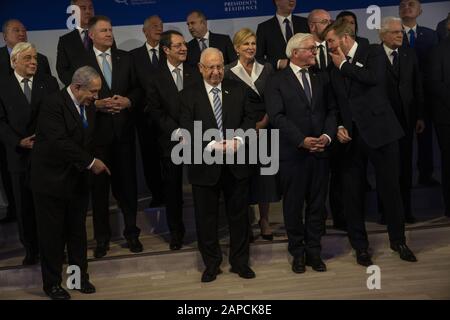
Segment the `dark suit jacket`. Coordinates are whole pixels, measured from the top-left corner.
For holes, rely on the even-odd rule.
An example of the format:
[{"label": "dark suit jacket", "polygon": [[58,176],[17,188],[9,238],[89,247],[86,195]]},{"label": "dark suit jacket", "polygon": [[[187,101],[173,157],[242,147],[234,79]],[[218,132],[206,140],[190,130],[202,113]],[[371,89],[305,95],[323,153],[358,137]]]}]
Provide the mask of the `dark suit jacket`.
[{"label": "dark suit jacket", "polygon": [[[433,30],[426,27],[421,26],[417,26],[417,32],[414,49],[415,49],[419,63],[419,66],[422,73],[427,74],[427,70],[428,66],[430,50],[438,44],[438,38],[437,33]],[[404,33],[403,43],[403,47],[409,47],[408,34]]]},{"label": "dark suit jacket", "polygon": [[41,193],[60,198],[69,198],[75,194],[85,194],[88,190],[88,172],[87,168],[92,162],[94,158],[90,150],[90,145],[95,119],[95,109],[91,107],[86,108],[86,114],[89,125],[87,129],[83,128],[80,115],[65,88],[64,89],[48,97],[44,102],[39,115],[36,132],[36,139],[31,159],[31,188],[36,193]]},{"label": "dark suit jacket", "polygon": [[[147,111],[158,126],[158,141],[164,157],[170,157],[171,150],[176,143],[171,141],[172,132],[180,127],[181,102],[180,93],[179,93],[174,80],[166,63],[163,63],[159,71],[152,75],[146,91],[147,95]],[[186,88],[201,80],[198,69],[190,66],[185,62],[183,65],[183,88]]]},{"label": "dark suit jacket", "polygon": [[447,28],[448,20],[447,18],[439,22],[436,28],[436,30],[439,40],[439,42],[441,42],[446,38],[448,37],[449,33]]},{"label": "dark suit jacket", "polygon": [[266,110],[264,102],[264,92],[267,80],[274,72],[272,65],[269,63],[262,63],[264,67],[260,75],[254,83],[258,92],[257,93],[249,86],[237,75],[231,70],[231,69],[237,65],[237,60],[230,64],[225,66],[224,78],[234,80],[239,82],[246,87],[249,91],[249,100],[251,104],[252,102],[252,107],[256,120],[259,121],[263,118],[266,113]]},{"label": "dark suit jacket", "polygon": [[51,76],[41,73],[33,77],[31,105],[29,104],[14,74],[4,78],[0,82],[0,138],[6,147],[8,167],[11,172],[21,172],[29,169],[29,162],[30,150],[22,148],[18,145],[23,138],[31,136],[35,133],[36,122],[43,100],[46,96],[59,90],[57,80]]},{"label": "dark suit jacket", "polygon": [[[423,118],[423,110],[424,98],[423,85],[416,55],[413,49],[400,47],[398,51],[399,70],[395,70],[386,54],[386,90],[391,104],[397,117],[402,125],[406,125],[407,129],[415,128],[416,121]],[[384,52],[382,43],[380,46]]]},{"label": "dark suit jacket", "polygon": [[[255,128],[256,123],[249,103],[247,99],[248,90],[244,86],[237,82],[225,78],[222,82],[222,115],[223,129],[236,129],[240,128],[244,130]],[[202,134],[209,129],[218,129],[216,119],[203,81],[202,81],[182,91],[181,127],[189,131],[193,139],[194,135],[194,121],[202,121]],[[194,185],[212,186],[218,183],[224,165],[216,164],[208,165],[203,163],[201,164],[193,164],[188,166],[188,175],[190,183]],[[227,165],[234,177],[238,179],[247,178],[251,173],[247,164],[234,164],[232,165]],[[205,141],[203,144],[202,152],[207,145],[211,141]]]},{"label": "dark suit jacket", "polygon": [[[271,63],[275,70],[277,67],[277,61],[280,59],[286,59],[286,42],[280,27],[277,17],[275,16],[272,18],[259,24],[257,28],[257,49],[256,58]],[[306,34],[309,30],[307,19],[299,16],[292,15],[293,30],[293,34],[301,32]]]},{"label": "dark suit jacket", "polygon": [[403,131],[390,104],[386,91],[386,55],[383,49],[378,45],[371,45],[367,47],[359,46],[351,63],[346,62],[342,66],[341,70],[335,67],[332,69],[331,74],[332,85],[337,99],[338,109],[338,124],[344,126],[352,136],[353,121],[355,123],[362,138],[369,147],[374,148],[378,148],[396,140],[403,136]]},{"label": "dark suit jacket", "polygon": [[[0,48],[0,76],[6,76],[12,74],[13,74],[13,69],[11,67],[10,60],[10,56],[8,52],[7,46],[3,46],[5,47]],[[37,61],[38,65],[36,73],[39,74],[46,74],[52,76],[48,60],[46,56],[39,53],[38,54]]]},{"label": "dark suit jacket", "polygon": [[[111,48],[112,74],[112,85],[111,90],[107,85],[100,67],[98,63],[93,49],[89,51],[87,60],[82,65],[89,65],[96,69],[102,78],[102,87],[99,93],[99,99],[120,95],[129,98],[131,102],[131,108],[126,109],[114,115],[101,112],[97,112],[96,117],[96,124],[94,140],[94,145],[102,146],[110,144],[116,139],[121,142],[130,142],[134,141],[134,123],[133,108],[138,107],[142,97],[142,91],[137,83],[132,57],[129,53],[115,48]],[[75,70],[82,66],[75,66]]]},{"label": "dark suit jacket", "polygon": [[[312,95],[312,104],[309,103],[304,90],[291,68],[289,67],[277,73],[268,80],[265,93],[266,103],[266,108],[273,128],[279,129],[280,133],[280,160],[297,160],[310,154],[308,150],[299,147],[303,142],[306,137],[318,137],[326,133],[332,140],[335,137],[337,128],[336,123],[336,115],[335,104],[331,89],[328,74],[323,72],[316,73],[311,70],[310,74]],[[320,157],[326,156],[326,153],[314,154]]]},{"label": "dark suit jacket", "polygon": [[160,66],[166,63],[165,53],[160,45],[159,56],[159,65],[157,69],[151,62],[150,57],[145,44],[142,46],[134,49],[130,51],[131,56],[132,56],[138,82],[142,89],[144,90],[148,87],[148,83],[151,74],[155,73]]},{"label": "dark suit jacket", "polygon": [[429,80],[430,91],[433,95],[434,99],[433,104],[433,117],[435,122],[439,124],[450,125],[450,62],[449,58],[450,54],[450,39],[449,37],[434,49],[431,55],[430,74],[430,82]]},{"label": "dark suit jacket", "polygon": [[355,41],[359,44],[357,45],[361,45],[368,46],[370,44],[368,39],[363,37],[356,36]]},{"label": "dark suit jacket", "polygon": [[[66,86],[70,85],[74,72],[80,67],[84,66],[87,59],[88,59],[89,53],[85,50],[79,31],[76,29],[60,37],[58,42],[57,49],[57,55],[56,68],[60,81],[64,83]],[[116,50],[116,45],[114,41],[113,46]]]},{"label": "dark suit jacket", "polygon": [[[224,64],[228,64],[237,59],[237,56],[231,40],[229,36],[227,35],[212,33],[210,30],[209,35],[209,47],[213,47],[219,49],[223,54],[224,60]],[[188,48],[187,63],[196,68],[200,60],[201,53],[199,44],[197,39],[193,38],[188,44]]]}]

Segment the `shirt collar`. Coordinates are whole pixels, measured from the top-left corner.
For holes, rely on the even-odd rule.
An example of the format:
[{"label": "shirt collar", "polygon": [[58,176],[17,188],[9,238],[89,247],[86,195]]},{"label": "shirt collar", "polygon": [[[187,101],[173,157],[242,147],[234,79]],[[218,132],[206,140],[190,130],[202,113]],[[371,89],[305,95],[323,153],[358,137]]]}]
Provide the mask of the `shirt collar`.
[{"label": "shirt collar", "polygon": [[67,88],[67,91],[73,102],[78,109],[80,105],[79,103],[75,97],[69,85]]},{"label": "shirt collar", "polygon": [[315,41],[316,46],[319,47],[317,46],[322,45],[324,48],[325,50],[327,48],[326,43],[326,41],[320,42]]},{"label": "shirt collar", "polygon": [[167,60],[167,64],[169,69],[171,73],[177,68],[181,70],[181,73],[183,73],[183,63],[182,63],[177,67],[173,66],[169,61],[167,58],[166,62]]},{"label": "shirt collar", "polygon": [[408,33],[411,29],[415,32],[413,33],[417,33],[417,23],[415,26],[411,28],[407,26],[403,25],[403,27],[406,33]]},{"label": "shirt collar", "polygon": [[157,46],[153,47],[149,44],[148,43],[148,42],[145,43],[147,50],[148,51],[149,51],[153,49],[156,49],[157,53],[159,53],[159,44],[158,42]]},{"label": "shirt collar", "polygon": [[294,73],[294,74],[298,74],[301,70],[305,70],[304,69],[308,71],[308,67],[303,67],[305,68],[300,67],[297,65],[291,62],[290,63],[290,67]]},{"label": "shirt collar", "polygon": [[[93,46],[93,49],[96,56],[100,56],[103,52],[99,50]],[[104,52],[107,53],[110,57],[111,55],[111,48],[110,48]]]},{"label": "shirt collar", "polygon": [[[209,94],[214,87],[210,85],[210,84],[205,81],[204,80],[204,84],[207,92]],[[222,91],[222,87],[220,82],[219,84],[215,87],[219,89],[219,91]]]},{"label": "shirt collar", "polygon": [[202,37],[204,38],[197,38],[198,43],[199,42],[203,39],[207,40],[208,42],[209,40],[210,34],[209,29],[204,36]]},{"label": "shirt collar", "polygon": [[83,32],[84,31],[89,29],[84,29],[79,26],[76,27],[76,28],[80,34],[81,36]]},{"label": "shirt collar", "polygon": [[288,15],[290,16],[285,17],[278,14],[276,14],[276,16],[278,20],[280,25],[284,25],[284,20],[287,18],[290,22],[292,25],[292,14]]},{"label": "shirt collar", "polygon": [[383,46],[385,51],[389,58],[391,56],[392,52],[396,51],[398,54],[398,48],[394,50],[390,48],[383,43]]},{"label": "shirt collar", "polygon": [[355,41],[353,46],[352,47],[349,51],[347,55],[348,58],[349,56],[352,61],[354,57],[358,47],[358,43]]},{"label": "shirt collar", "polygon": [[[21,76],[15,71],[14,70],[14,74],[19,83],[22,83],[22,80],[25,78]],[[35,77],[31,77],[30,79],[29,77],[29,83],[32,83],[33,82],[33,78]]]}]

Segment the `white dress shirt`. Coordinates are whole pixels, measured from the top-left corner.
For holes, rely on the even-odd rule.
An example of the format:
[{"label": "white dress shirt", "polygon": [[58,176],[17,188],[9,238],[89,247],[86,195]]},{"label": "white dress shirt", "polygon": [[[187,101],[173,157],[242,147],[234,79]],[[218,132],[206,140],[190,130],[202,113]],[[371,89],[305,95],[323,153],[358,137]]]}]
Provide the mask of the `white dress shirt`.
[{"label": "white dress shirt", "polygon": [[[21,76],[15,71],[14,70],[14,74],[23,92],[24,92],[24,83],[21,81],[25,78]],[[30,88],[30,92],[32,92],[33,81],[33,77],[32,76],[29,80],[28,84]]]},{"label": "white dress shirt", "polygon": [[[209,40],[210,34],[209,29],[203,37],[204,40],[205,38],[205,41],[204,41],[207,48],[208,48],[210,47],[209,42]],[[201,50],[202,47],[202,43],[201,42],[202,38],[196,38],[197,41]]]},{"label": "white dress shirt", "polygon": [[[103,52],[99,50],[94,46],[93,49],[99,66],[103,74],[103,58],[104,57],[100,56]],[[112,66],[111,52],[111,48],[110,48],[104,52],[108,54],[106,58],[112,72],[113,69]]]},{"label": "white dress shirt", "polygon": [[265,66],[259,63],[255,60],[253,64],[251,75],[249,75],[244,67],[238,59],[237,65],[230,69],[230,70],[250,87],[259,95],[260,95],[254,83],[258,79],[262,72]]},{"label": "white dress shirt", "polygon": [[355,40],[354,44],[346,56],[346,57],[350,57],[350,61],[345,60],[340,63],[339,69],[341,69],[343,64],[347,62],[352,63],[353,63],[353,59],[356,53],[358,46],[358,44]]},{"label": "white dress shirt", "polygon": [[328,55],[326,41],[322,41],[324,42],[315,42],[317,48],[316,61],[319,68],[323,67],[320,64],[320,51],[319,46],[322,45],[323,47],[325,59],[325,63],[327,67],[328,63]]},{"label": "white dress shirt", "polygon": [[392,52],[396,51],[398,55],[398,48],[394,50],[388,47],[384,44],[383,43],[383,47],[391,64],[393,64],[393,59]]},{"label": "white dress shirt", "polygon": [[145,43],[150,59],[150,61],[152,61],[153,55],[153,51],[150,50],[155,49],[156,51],[156,55],[159,61],[160,58],[159,53],[160,55],[159,48],[160,48],[159,43],[157,46],[153,47],[149,44],[148,43],[148,42]]}]

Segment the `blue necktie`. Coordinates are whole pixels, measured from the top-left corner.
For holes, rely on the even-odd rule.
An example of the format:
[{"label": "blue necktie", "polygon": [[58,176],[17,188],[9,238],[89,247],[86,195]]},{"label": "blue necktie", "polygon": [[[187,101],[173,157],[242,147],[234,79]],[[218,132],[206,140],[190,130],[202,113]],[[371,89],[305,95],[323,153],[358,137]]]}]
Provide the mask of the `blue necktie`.
[{"label": "blue necktie", "polygon": [[409,35],[409,46],[412,48],[414,48],[415,44],[415,33],[413,29],[410,29],[408,33]]},{"label": "blue necktie", "polygon": [[80,110],[80,115],[83,125],[84,128],[88,128],[88,122],[86,116],[85,110],[85,106],[81,105],[79,106]]},{"label": "blue necktie", "polygon": [[285,18],[284,20],[285,26],[286,42],[290,41],[289,40],[293,35],[293,34],[292,30],[290,26],[290,22],[288,18]]},{"label": "blue necktie", "polygon": [[111,88],[112,78],[112,72],[111,67],[107,60],[107,57],[109,54],[105,52],[99,55],[103,58],[102,63],[103,75],[106,81],[109,88]]},{"label": "blue necktie", "polygon": [[312,97],[310,85],[308,80],[306,76],[306,73],[309,71],[305,69],[301,69],[300,72],[302,76],[302,79],[304,91],[310,105],[311,103]]},{"label": "blue necktie", "polygon": [[220,90],[216,87],[210,90],[213,94],[214,114],[216,119],[217,125],[223,139],[223,132],[222,113],[222,104],[219,95]]}]

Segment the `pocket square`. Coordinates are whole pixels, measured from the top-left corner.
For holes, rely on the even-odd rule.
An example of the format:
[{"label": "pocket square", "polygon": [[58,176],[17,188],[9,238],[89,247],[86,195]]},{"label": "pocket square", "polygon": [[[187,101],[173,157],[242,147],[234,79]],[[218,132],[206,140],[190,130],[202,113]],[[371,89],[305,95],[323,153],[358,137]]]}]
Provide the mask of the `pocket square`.
[{"label": "pocket square", "polygon": [[361,67],[363,67],[363,64],[359,63],[361,62],[356,62],[356,66]]}]

